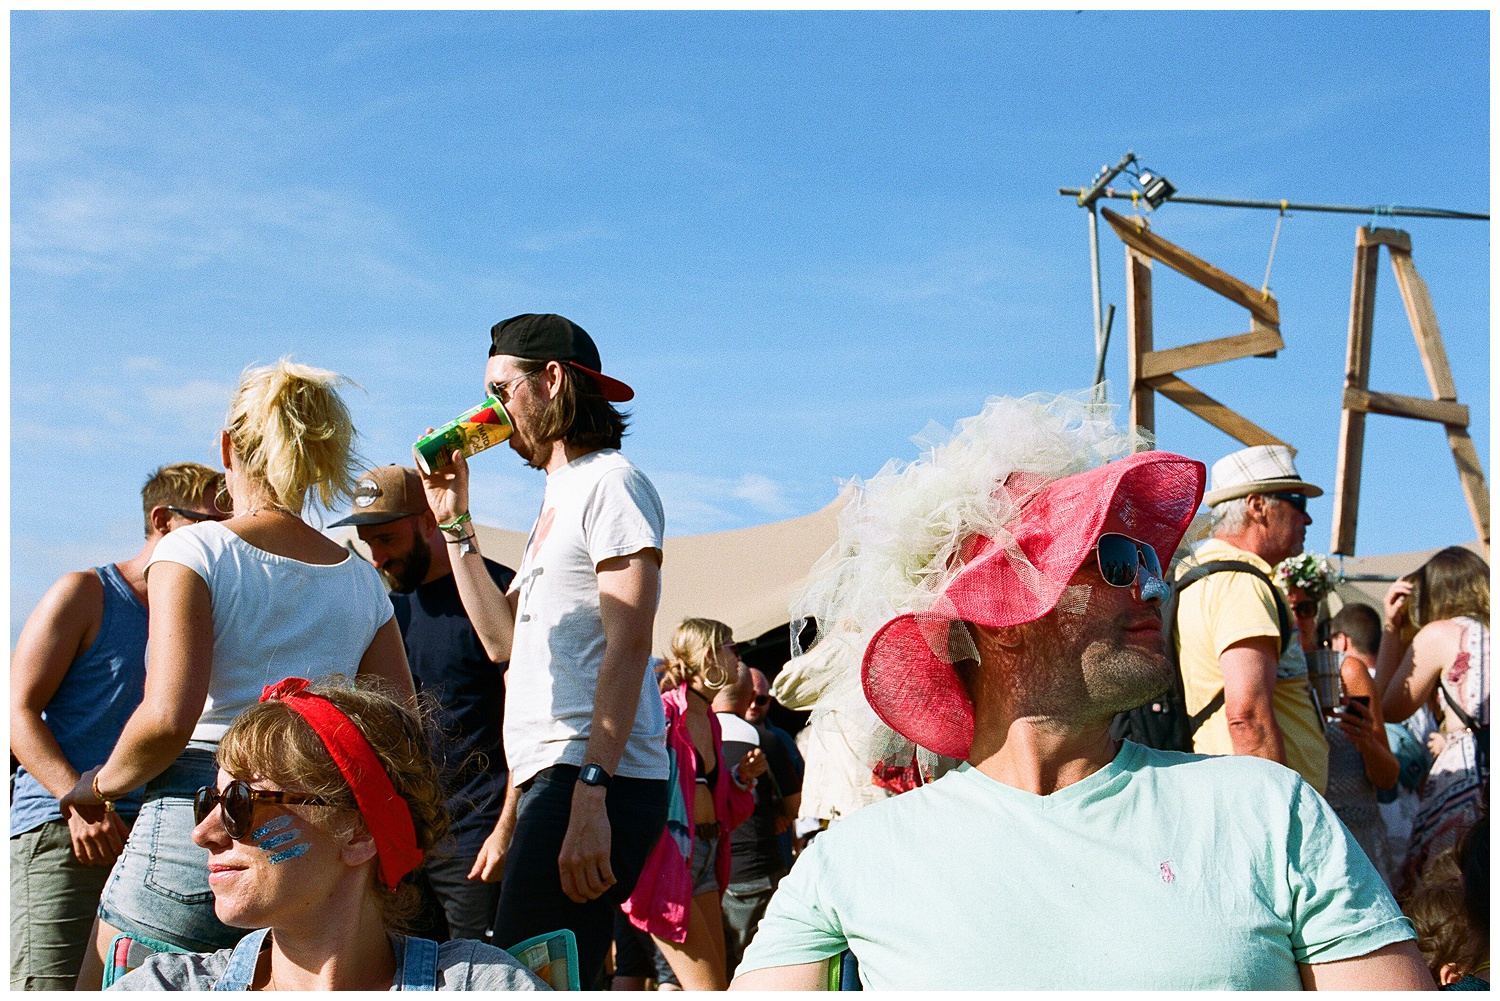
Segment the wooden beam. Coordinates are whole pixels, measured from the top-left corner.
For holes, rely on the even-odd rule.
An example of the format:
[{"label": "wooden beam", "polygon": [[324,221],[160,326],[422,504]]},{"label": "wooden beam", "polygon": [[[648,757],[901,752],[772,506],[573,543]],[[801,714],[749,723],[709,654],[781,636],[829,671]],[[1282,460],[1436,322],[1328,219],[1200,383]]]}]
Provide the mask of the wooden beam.
[{"label": "wooden beam", "polygon": [[1422,420],[1467,428],[1469,424],[1469,409],[1464,405],[1448,400],[1430,400],[1396,394],[1374,392],[1346,386],[1343,398],[1343,407],[1349,410]]},{"label": "wooden beam", "polygon": [[1489,558],[1490,535],[1489,524],[1489,497],[1485,479],[1476,449],[1466,429],[1448,426],[1446,430],[1450,447],[1453,452],[1468,506],[1480,540],[1485,548],[1485,558]]},{"label": "wooden beam", "polygon": [[1399,229],[1383,228],[1370,229],[1366,227],[1360,227],[1357,236],[1357,247],[1364,247],[1382,245],[1410,254],[1412,247],[1409,234]]},{"label": "wooden beam", "polygon": [[1440,400],[1457,400],[1457,393],[1430,295],[1424,281],[1417,272],[1409,252],[1402,252],[1392,249],[1390,256],[1403,301],[1434,397]]},{"label": "wooden beam", "polygon": [[1141,369],[1144,358],[1150,354],[1153,345],[1152,306],[1152,258],[1126,247],[1126,286],[1128,337],[1127,365],[1130,390],[1130,420],[1132,427],[1142,428],[1154,438],[1154,397],[1152,389],[1142,381]]},{"label": "wooden beam", "polygon": [[[1379,259],[1378,243],[1370,239],[1371,231],[1365,227],[1358,227],[1352,285],[1344,393],[1367,390],[1371,357],[1375,298]],[[1354,556],[1362,467],[1362,458],[1366,420],[1364,412],[1349,408],[1346,403],[1342,409],[1333,504],[1331,553]]]},{"label": "wooden beam", "polygon": [[1179,347],[1150,352],[1143,357],[1141,363],[1141,377],[1147,379],[1171,373],[1252,356],[1275,356],[1275,352],[1286,347],[1277,328],[1258,324],[1256,328],[1247,333],[1198,342]]},{"label": "wooden beam", "polygon": [[1178,246],[1102,206],[1100,211],[1122,241],[1146,256],[1158,260],[1189,278],[1246,308],[1265,323],[1279,327],[1279,309],[1276,300]]},{"label": "wooden beam", "polygon": [[1263,445],[1284,445],[1288,444],[1176,376],[1168,374],[1147,381],[1153,389],[1187,409],[1194,414],[1248,446]]}]

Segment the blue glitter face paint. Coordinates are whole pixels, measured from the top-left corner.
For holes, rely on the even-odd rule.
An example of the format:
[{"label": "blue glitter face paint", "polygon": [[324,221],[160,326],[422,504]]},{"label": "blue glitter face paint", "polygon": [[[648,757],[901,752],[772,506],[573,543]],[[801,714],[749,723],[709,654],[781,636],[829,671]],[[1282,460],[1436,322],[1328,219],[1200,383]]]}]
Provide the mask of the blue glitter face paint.
[{"label": "blue glitter face paint", "polygon": [[307,843],[302,842],[284,850],[275,853],[269,856],[268,860],[270,864],[274,865],[299,857],[311,848]]},{"label": "blue glitter face paint", "polygon": [[[256,842],[256,847],[269,853],[268,862],[274,865],[299,857],[310,849],[310,845],[299,840],[303,832],[296,828],[287,829],[293,822],[293,816],[284,814],[269,821],[251,833],[251,840]],[[280,847],[291,843],[289,848]]]},{"label": "blue glitter face paint", "polygon": [[291,825],[293,818],[286,813],[269,821],[252,832],[250,836],[250,841],[258,841],[270,834],[282,830]]}]

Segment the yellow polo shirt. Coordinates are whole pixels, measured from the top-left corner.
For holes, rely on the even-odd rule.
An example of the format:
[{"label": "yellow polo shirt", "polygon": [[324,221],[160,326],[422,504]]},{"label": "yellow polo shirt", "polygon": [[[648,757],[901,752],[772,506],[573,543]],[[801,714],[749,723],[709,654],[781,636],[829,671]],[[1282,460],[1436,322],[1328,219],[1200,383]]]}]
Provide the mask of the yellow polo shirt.
[{"label": "yellow polo shirt", "polygon": [[[1177,642],[1189,714],[1198,713],[1224,686],[1218,657],[1233,643],[1256,637],[1270,637],[1281,643],[1274,589],[1248,573],[1223,572],[1211,575],[1183,591],[1178,603]],[[1287,763],[1321,794],[1327,783],[1328,744],[1310,692],[1305,657],[1294,632],[1290,648],[1284,651],[1278,665],[1272,708],[1283,738]],[[1257,556],[1213,538],[1200,543],[1177,570],[1177,577],[1195,565],[1222,559],[1248,562],[1270,575],[1273,568]],[[1204,722],[1194,737],[1194,752],[1215,755],[1234,754],[1223,707]]]}]

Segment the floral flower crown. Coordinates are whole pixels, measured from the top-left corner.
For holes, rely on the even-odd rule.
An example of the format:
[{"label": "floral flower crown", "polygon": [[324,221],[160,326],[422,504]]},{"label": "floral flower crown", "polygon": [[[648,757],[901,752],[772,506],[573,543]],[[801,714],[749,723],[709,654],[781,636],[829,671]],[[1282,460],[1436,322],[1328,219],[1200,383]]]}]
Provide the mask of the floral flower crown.
[{"label": "floral flower crown", "polygon": [[1335,568],[1325,556],[1313,553],[1305,553],[1285,559],[1275,567],[1273,578],[1284,593],[1289,593],[1292,588],[1299,588],[1313,601],[1319,600],[1333,591],[1336,586],[1344,581],[1344,574]]}]

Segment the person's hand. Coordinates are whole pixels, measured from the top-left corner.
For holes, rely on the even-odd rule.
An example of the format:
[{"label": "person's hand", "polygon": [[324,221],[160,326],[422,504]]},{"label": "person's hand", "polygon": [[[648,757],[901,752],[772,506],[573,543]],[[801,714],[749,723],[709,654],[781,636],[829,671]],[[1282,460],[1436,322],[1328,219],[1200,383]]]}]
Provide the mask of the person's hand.
[{"label": "person's hand", "polygon": [[87,866],[107,866],[112,864],[122,851],[129,832],[121,817],[114,811],[104,811],[99,807],[102,818],[96,822],[90,822],[76,807],[63,810],[67,820],[73,852],[78,861]]},{"label": "person's hand", "polygon": [[748,783],[766,772],[768,768],[768,762],[761,748],[751,748],[745,752],[738,765],[738,773],[742,782]]},{"label": "person's hand", "polygon": [[506,855],[506,849],[503,836],[497,825],[484,842],[468,875],[467,879],[490,883],[500,882],[503,878]]},{"label": "person's hand", "polygon": [[778,837],[784,833],[792,827],[793,823],[792,818],[784,816],[777,816],[774,821],[774,832]]},{"label": "person's hand", "polygon": [[1413,589],[1413,582],[1404,578],[1394,581],[1388,589],[1383,601],[1386,631],[1398,631],[1405,625],[1408,618],[1408,602]]},{"label": "person's hand", "polygon": [[1383,727],[1377,729],[1373,712],[1360,703],[1351,701],[1346,697],[1340,700],[1343,711],[1336,716],[1336,723],[1340,730],[1361,750],[1374,749],[1377,736],[1381,744],[1388,746]]},{"label": "person's hand", "polygon": [[[416,462],[417,454],[413,447],[414,464],[418,470],[429,505],[439,524],[448,523],[469,510],[469,472],[466,460],[459,449],[453,449],[451,464],[429,474],[421,474],[421,463]],[[427,433],[431,433],[434,429],[428,428]]]},{"label": "person's hand", "polygon": [[73,788],[59,799],[59,808],[63,815],[67,816],[70,810],[77,810],[89,823],[103,823],[105,811],[101,799],[93,793],[93,781],[101,766],[89,770],[81,775]]},{"label": "person's hand", "polygon": [[1441,755],[1447,744],[1447,739],[1446,735],[1439,731],[1434,731],[1428,735],[1427,742],[1428,749],[1434,759]]},{"label": "person's hand", "polygon": [[574,788],[569,821],[558,860],[562,889],[568,899],[581,904],[597,898],[617,882],[610,863],[611,829],[604,803],[604,789],[577,782]]}]

